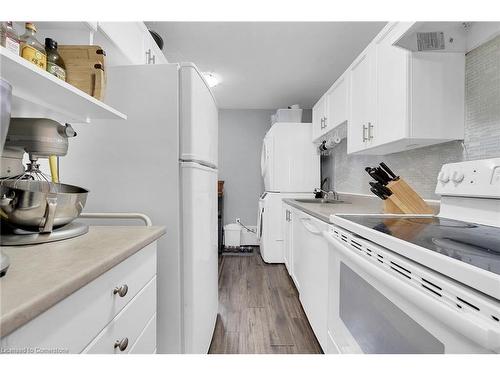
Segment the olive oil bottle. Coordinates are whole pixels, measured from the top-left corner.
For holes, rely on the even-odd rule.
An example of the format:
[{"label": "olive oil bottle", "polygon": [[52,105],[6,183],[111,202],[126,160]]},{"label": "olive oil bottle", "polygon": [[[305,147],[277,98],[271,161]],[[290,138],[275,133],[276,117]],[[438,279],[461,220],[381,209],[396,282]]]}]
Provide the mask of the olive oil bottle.
[{"label": "olive oil bottle", "polygon": [[47,59],[44,46],[36,39],[36,28],[33,23],[27,22],[25,25],[26,30],[24,34],[20,37],[21,41],[21,56],[25,59],[31,62],[42,69],[46,70],[47,64]]}]

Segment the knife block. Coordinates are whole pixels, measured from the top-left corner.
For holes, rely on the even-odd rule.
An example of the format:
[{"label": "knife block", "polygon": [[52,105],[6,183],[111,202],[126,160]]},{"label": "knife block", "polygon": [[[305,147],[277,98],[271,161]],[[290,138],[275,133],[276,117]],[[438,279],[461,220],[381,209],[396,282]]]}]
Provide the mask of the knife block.
[{"label": "knife block", "polygon": [[387,198],[384,202],[384,213],[401,214],[433,214],[431,207],[401,178],[397,180],[389,182],[386,187],[392,191],[392,195]]}]

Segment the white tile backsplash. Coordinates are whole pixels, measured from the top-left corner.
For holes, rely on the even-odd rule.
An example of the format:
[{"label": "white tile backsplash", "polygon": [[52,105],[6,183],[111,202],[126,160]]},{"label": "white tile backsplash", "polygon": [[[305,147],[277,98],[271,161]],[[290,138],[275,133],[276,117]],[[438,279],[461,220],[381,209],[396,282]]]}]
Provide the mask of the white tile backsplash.
[{"label": "white tile backsplash", "polygon": [[460,141],[451,142],[403,152],[382,156],[347,155],[347,145],[345,139],[331,152],[330,156],[322,157],[322,177],[328,176],[333,182],[333,187],[338,191],[370,194],[368,183],[371,179],[363,169],[367,166],[373,166],[384,160],[396,173],[401,174],[424,198],[440,198],[434,194],[436,177],[442,164],[467,160],[500,157],[500,35],[468,53],[466,57],[466,73],[465,82],[466,86],[465,121],[465,138],[463,143],[465,150]]}]

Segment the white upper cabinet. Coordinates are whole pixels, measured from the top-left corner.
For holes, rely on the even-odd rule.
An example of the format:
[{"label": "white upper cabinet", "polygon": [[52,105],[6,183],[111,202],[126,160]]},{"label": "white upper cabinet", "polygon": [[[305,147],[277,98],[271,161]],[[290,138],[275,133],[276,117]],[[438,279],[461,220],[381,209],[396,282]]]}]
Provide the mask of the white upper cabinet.
[{"label": "white upper cabinet", "polygon": [[439,54],[428,52],[411,52],[392,45],[405,27],[405,23],[389,23],[348,69],[350,76],[348,133],[348,153],[379,154],[386,154],[464,138],[464,98],[465,58],[462,52],[454,52]]},{"label": "white upper cabinet", "polygon": [[103,47],[107,53],[108,65],[134,65],[155,64],[168,63],[165,57],[154,41],[147,28],[143,22],[98,22],[98,29],[94,37],[94,43]]},{"label": "white upper cabinet", "polygon": [[327,116],[327,96],[325,93],[314,106],[312,110],[312,137],[313,141],[320,137],[323,133],[325,121],[325,119]]},{"label": "white upper cabinet", "polygon": [[347,120],[348,116],[348,84],[349,76],[346,72],[338,79],[316,104],[313,108],[313,141],[318,141],[320,137],[321,137]]},{"label": "white upper cabinet", "polygon": [[335,128],[347,120],[348,116],[348,87],[349,75],[345,72],[332,86],[326,95],[328,104],[324,133],[325,133]]},{"label": "white upper cabinet", "polygon": [[375,78],[375,59],[373,46],[368,46],[354,62],[351,66],[348,71],[350,75],[350,101],[347,142],[348,140],[348,152],[353,152],[353,150],[360,150],[365,148],[368,141],[370,139],[369,132],[372,132],[373,121],[375,110],[374,104]]},{"label": "white upper cabinet", "polygon": [[[61,45],[65,44],[90,45],[100,45],[106,53],[106,66],[130,65],[163,64],[168,62],[166,58],[155,42],[146,26],[143,22],[54,22],[37,22],[39,40],[44,40],[45,37],[50,37],[54,39]],[[24,23],[16,22],[17,31],[24,29]]]}]

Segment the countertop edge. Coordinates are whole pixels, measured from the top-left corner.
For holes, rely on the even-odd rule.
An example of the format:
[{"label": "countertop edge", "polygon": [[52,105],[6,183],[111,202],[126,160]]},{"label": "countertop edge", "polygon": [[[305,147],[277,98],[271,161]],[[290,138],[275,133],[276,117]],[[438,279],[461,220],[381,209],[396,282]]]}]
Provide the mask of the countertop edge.
[{"label": "countertop edge", "polygon": [[0,338],[3,338],[51,308],[52,307],[108,271],[145,247],[162,237],[166,232],[166,228],[162,226],[154,226],[150,229],[158,229],[148,237],[133,245],[128,249],[117,256],[113,258],[105,260],[93,269],[83,274],[77,274],[75,278],[46,294],[42,295],[38,298],[27,303],[19,306],[8,313],[0,317]]},{"label": "countertop edge", "polygon": [[295,199],[291,198],[286,198],[288,199],[283,199],[283,202],[291,206],[308,214],[320,220],[329,224],[331,223],[330,218],[308,209],[296,202]]}]

